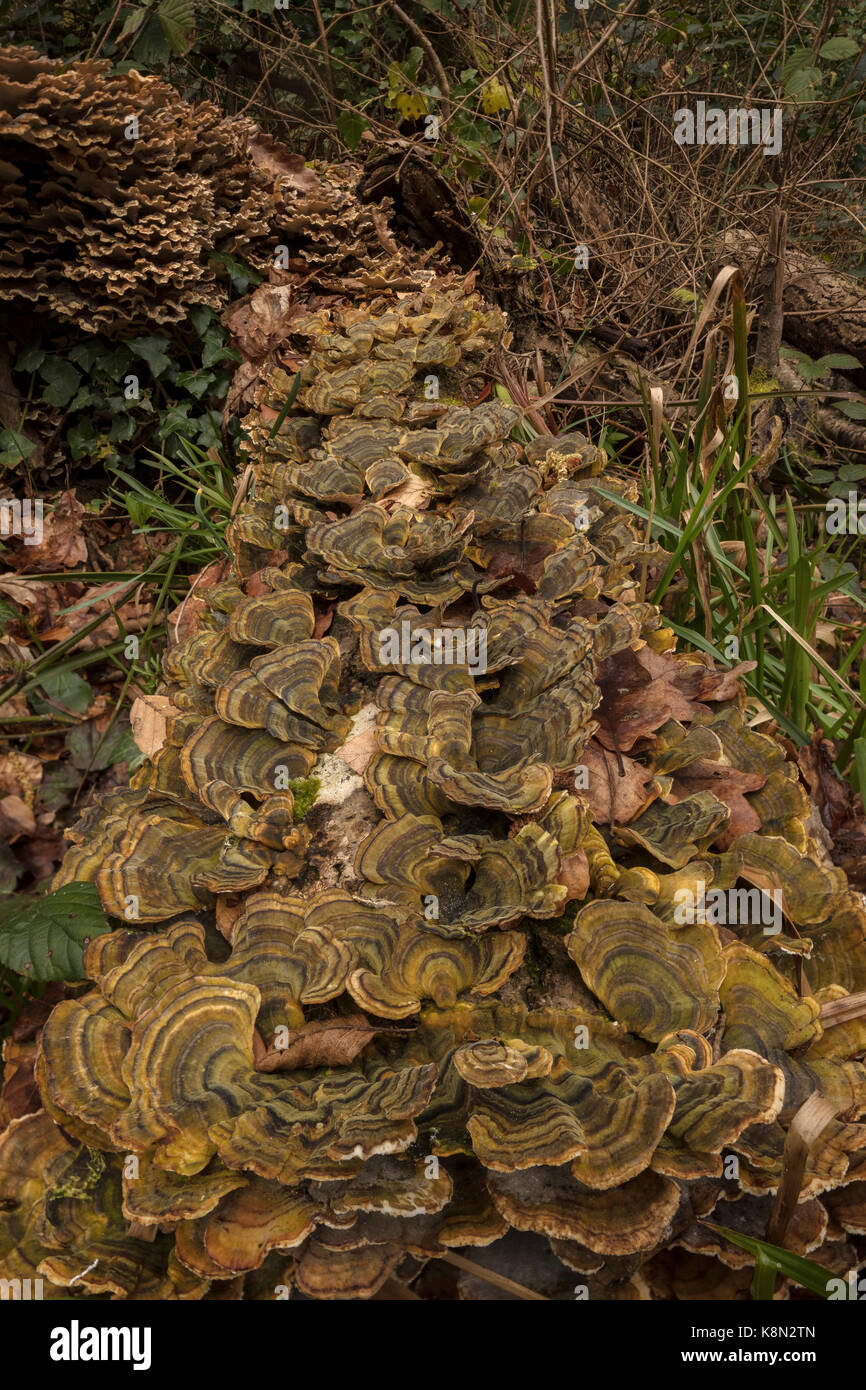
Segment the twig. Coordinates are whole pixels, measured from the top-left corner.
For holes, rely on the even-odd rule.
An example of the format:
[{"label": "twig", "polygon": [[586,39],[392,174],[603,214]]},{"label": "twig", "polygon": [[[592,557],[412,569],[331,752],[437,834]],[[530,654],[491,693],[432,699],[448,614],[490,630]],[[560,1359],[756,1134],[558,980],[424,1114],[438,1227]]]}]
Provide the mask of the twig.
[{"label": "twig", "polygon": [[550,1301],[547,1297],[532,1290],[523,1285],[452,1252],[437,1257],[501,1289],[527,1301]]},{"label": "twig", "polygon": [[778,1246],[783,1243],[799,1198],[808,1157],[824,1130],[835,1116],[834,1106],[817,1090],[800,1106],[789,1127],[784,1146],[782,1173],[774,1206],[767,1228],[767,1242]]},{"label": "twig", "polygon": [[332,124],[336,125],[337,109],[335,91],[326,31],[318,1],[313,0],[313,5],[320,37],[328,96],[329,117]]},{"label": "twig", "polygon": [[435,70],[442,95],[443,117],[446,122],[451,116],[451,90],[448,78],[440,59],[428,37],[416,22],[393,0],[389,0],[389,7],[416,38],[430,60]]}]

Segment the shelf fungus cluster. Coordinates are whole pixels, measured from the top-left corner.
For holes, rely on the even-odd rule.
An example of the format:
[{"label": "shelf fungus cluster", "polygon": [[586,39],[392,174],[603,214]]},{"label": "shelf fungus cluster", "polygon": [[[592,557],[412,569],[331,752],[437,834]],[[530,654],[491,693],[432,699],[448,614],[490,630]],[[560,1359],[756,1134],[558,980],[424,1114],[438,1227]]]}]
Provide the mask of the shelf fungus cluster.
[{"label": "shelf fungus cluster", "polygon": [[[187,104],[166,81],[134,72],[112,74],[109,60],[51,61],[33,49],[0,47],[0,300],[49,313],[54,320],[113,337],[180,322],[196,304],[224,308],[228,301],[228,279],[219,257],[236,257],[264,272],[279,264],[287,282],[299,266],[312,281],[338,288],[348,272],[382,282],[382,217],[353,197],[358,173],[337,169],[326,186],[299,156],[282,151],[247,118],[224,118],[213,103]],[[394,264],[404,261],[392,242]]]},{"label": "shelf fungus cluster", "polygon": [[[5,1271],[42,1275],[53,1293],[169,1299],[386,1296],[395,1278],[427,1297],[478,1297],[479,1281],[442,1261],[453,1249],[552,1298],[746,1297],[750,1257],[716,1232],[717,1225],[764,1237],[787,1177],[786,1140],[801,1106],[818,1092],[827,1106],[780,1238],[844,1274],[866,1227],[866,1019],[844,1001],[866,989],[866,913],[811,832],[810,802],[782,746],[744,721],[737,674],[679,654],[658,610],[640,598],[656,557],[612,496],[634,494],[579,435],[519,442],[520,411],[485,393],[477,365],[506,329],[464,282],[445,277],[423,289],[316,306],[292,320],[291,356],[302,364],[292,409],[283,410],[295,372],[274,369],[246,423],[253,483],[229,528],[233,571],[204,591],[200,625],[165,658],[166,742],[132,779],[85,815],[57,881],[93,880],[118,928],[87,947],[87,987],[56,1005],[41,1034],[36,1071],[43,1109],[14,1119],[0,1139],[0,1243]],[[312,785],[320,797],[299,816],[299,787]]]}]

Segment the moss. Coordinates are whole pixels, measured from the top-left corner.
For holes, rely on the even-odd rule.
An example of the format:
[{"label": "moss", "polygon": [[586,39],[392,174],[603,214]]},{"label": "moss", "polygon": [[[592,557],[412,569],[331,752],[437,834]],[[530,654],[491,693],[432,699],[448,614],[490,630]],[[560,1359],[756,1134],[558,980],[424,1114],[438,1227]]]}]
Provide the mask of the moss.
[{"label": "moss", "polygon": [[586,898],[581,900],[571,900],[566,906],[560,918],[546,921],[545,926],[558,935],[564,936],[570,934],[574,928],[574,923],[577,913],[590,899]]},{"label": "moss", "polygon": [[293,821],[296,824],[303,821],[315,802],[321,787],[321,780],[315,776],[304,779],[294,779],[289,782],[289,786],[294,798]]},{"label": "moss", "polygon": [[63,1178],[51,1191],[51,1199],[58,1200],[65,1198],[84,1199],[96,1187],[106,1168],[106,1161],[102,1153],[87,1146]]},{"label": "moss", "polygon": [[779,380],[761,367],[755,367],[749,375],[749,389],[753,392],[762,392],[781,391],[782,387]]}]

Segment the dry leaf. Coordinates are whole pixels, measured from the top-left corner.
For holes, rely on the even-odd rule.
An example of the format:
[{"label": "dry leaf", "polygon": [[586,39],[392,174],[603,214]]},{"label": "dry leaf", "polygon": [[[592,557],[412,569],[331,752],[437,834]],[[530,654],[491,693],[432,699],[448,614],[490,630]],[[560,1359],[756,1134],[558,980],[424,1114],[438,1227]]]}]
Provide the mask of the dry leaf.
[{"label": "dry leaf", "polygon": [[0,593],[13,603],[28,611],[36,627],[40,629],[51,620],[52,614],[57,610],[57,591],[55,585],[34,579],[23,579],[12,573],[6,573],[0,577]]},{"label": "dry leaf", "polygon": [[584,851],[579,849],[563,860],[560,873],[557,879],[558,883],[566,886],[568,892],[567,901],[583,899],[588,894],[590,883],[588,859]]},{"label": "dry leaf", "polygon": [[394,507],[407,507],[417,510],[424,510],[429,504],[434,492],[433,486],[414,474],[380,500],[389,508]]},{"label": "dry leaf", "polygon": [[148,694],[140,696],[134,700],[130,714],[130,721],[134,741],[141,752],[147,757],[151,758],[165,745],[167,734],[167,718],[171,715],[179,712],[168,697]]},{"label": "dry leaf", "polygon": [[250,294],[235,303],[224,313],[222,321],[232,334],[233,344],[246,360],[261,361],[289,336],[291,321],[302,309],[294,304],[294,290],[291,284],[279,285],[263,284]]},{"label": "dry leaf", "polygon": [[373,755],[378,749],[375,725],[356,735],[345,742],[341,747],[336,750],[336,755],[359,775],[363,774]]},{"label": "dry leaf", "polygon": [[244,903],[242,898],[234,894],[228,895],[222,894],[217,896],[215,907],[216,927],[227,940],[231,941],[235,924],[243,909]]},{"label": "dry leaf", "polygon": [[372,1038],[381,1030],[373,1026],[361,1014],[311,1022],[296,1030],[288,1030],[282,1039],[286,1046],[266,1048],[258,1034],[254,1037],[255,1066],[258,1071],[289,1070],[348,1065],[354,1060]]},{"label": "dry leaf", "polygon": [[587,770],[587,788],[578,787],[578,793],[588,806],[595,824],[626,824],[644,809],[654,797],[655,792],[646,790],[652,781],[652,773],[639,762],[624,755],[618,758],[592,739],[580,757]]},{"label": "dry leaf", "polygon": [[314,171],[306,167],[304,159],[300,154],[288,151],[272,137],[260,130],[249,141],[248,148],[254,163],[268,173],[287,179],[291,186],[301,191],[314,191],[322,189],[322,184]]},{"label": "dry leaf", "polygon": [[88,558],[87,546],[82,530],[82,520],[86,513],[85,507],[77,500],[74,489],[61,493],[57,506],[44,516],[42,538],[39,544],[23,547],[16,557],[22,570],[51,571],[70,569],[79,564],[86,563]]},{"label": "dry leaf", "polygon": [[31,809],[22,798],[16,795],[8,795],[0,799],[0,840],[14,838],[20,835],[31,835],[35,832],[36,826],[35,818]]}]

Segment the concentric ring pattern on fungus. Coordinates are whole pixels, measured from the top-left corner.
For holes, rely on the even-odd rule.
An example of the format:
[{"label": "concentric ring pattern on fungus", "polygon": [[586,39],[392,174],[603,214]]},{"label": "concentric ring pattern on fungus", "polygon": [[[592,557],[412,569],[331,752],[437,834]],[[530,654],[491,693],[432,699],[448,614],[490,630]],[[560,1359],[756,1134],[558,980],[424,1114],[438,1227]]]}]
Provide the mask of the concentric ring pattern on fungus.
[{"label": "concentric ring pattern on fungus", "polygon": [[[420,268],[411,283],[368,285],[354,302],[322,300],[293,319],[285,353],[301,364],[298,397],[273,432],[295,372],[275,365],[246,421],[251,482],[229,530],[233,567],[206,590],[198,628],[166,654],[164,693],[171,702],[166,744],[131,779],[85,815],[56,882],[94,881],[108,912],[126,924],[87,948],[88,989],[55,1006],[42,1033],[36,1070],[44,1108],[12,1122],[0,1139],[0,1242],[6,1274],[42,1274],[47,1289],[135,1299],[272,1298],[281,1286],[313,1298],[365,1298],[455,1249],[495,1250],[543,1294],[569,1297],[577,1280],[599,1298],[744,1297],[749,1258],[702,1223],[704,1217],[763,1236],[781,1176],[786,1133],[797,1108],[818,1090],[835,1112],[810,1154],[786,1243],[838,1272],[851,1265],[849,1234],[864,1231],[866,1152],[866,1019],[823,1028],[821,1005],[866,988],[866,913],[806,830],[811,807],[782,746],[744,724],[737,676],[676,652],[658,609],[641,600],[643,572],[654,556],[624,510],[598,492],[635,493],[579,435],[515,443],[521,412],[482,390],[481,359],[508,336],[502,313],[483,304],[468,282]],[[779,930],[758,919],[720,920],[706,906],[710,892],[779,905]]]}]

